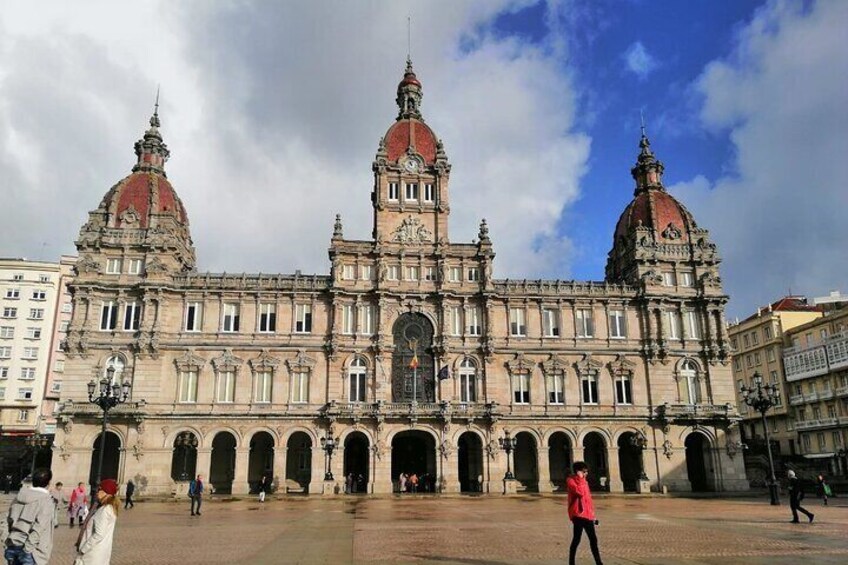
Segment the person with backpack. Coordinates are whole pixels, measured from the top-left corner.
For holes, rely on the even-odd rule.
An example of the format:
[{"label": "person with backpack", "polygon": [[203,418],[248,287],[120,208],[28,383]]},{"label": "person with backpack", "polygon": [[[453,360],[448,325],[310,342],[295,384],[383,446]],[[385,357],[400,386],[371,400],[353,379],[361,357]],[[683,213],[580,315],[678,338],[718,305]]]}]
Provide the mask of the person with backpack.
[{"label": "person with backpack", "polygon": [[804,497],[804,493],[801,483],[794,470],[790,470],[786,473],[789,480],[788,490],[790,499],[790,506],[793,518],[791,523],[799,523],[798,513],[799,511],[807,516],[810,523],[812,523],[814,519],[814,514],[803,508],[800,504]]},{"label": "person with backpack", "polygon": [[579,461],[573,464],[573,474],[566,482],[568,494],[568,515],[573,524],[573,536],[569,552],[569,565],[575,565],[576,553],[585,530],[589,539],[591,549],[596,565],[602,565],[595,528],[598,522],[595,516],[593,502],[588,482],[586,478],[588,474],[588,467],[585,462]]},{"label": "person with backpack", "polygon": [[196,479],[191,481],[189,485],[188,495],[191,499],[191,516],[200,516],[201,514],[200,510],[202,503],[202,498],[204,490],[204,484],[202,479],[202,475],[197,475]]},{"label": "person with backpack", "polygon": [[55,524],[55,499],[47,488],[52,480],[52,471],[42,468],[35,471],[32,476],[32,487],[19,492],[10,507],[7,516],[7,530],[2,534],[6,535],[4,557],[9,565],[46,565],[49,561],[53,545],[53,535]]}]

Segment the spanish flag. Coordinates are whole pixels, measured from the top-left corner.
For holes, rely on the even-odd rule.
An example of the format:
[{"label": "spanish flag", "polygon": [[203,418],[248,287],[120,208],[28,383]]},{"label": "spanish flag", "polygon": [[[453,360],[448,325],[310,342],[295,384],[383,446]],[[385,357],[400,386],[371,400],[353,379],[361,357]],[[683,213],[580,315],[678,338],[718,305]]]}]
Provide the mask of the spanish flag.
[{"label": "spanish flag", "polygon": [[409,365],[409,368],[414,369],[418,368],[419,364],[419,362],[417,357],[417,353],[414,353],[413,357]]}]

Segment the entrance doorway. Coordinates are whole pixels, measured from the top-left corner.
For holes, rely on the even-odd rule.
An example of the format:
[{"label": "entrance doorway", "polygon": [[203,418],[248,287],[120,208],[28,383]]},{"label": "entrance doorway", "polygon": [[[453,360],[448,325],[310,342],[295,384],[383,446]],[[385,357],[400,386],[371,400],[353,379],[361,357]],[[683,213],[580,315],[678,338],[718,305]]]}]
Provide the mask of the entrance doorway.
[{"label": "entrance doorway", "polygon": [[393,327],[393,339],[395,350],[392,356],[392,397],[394,402],[435,402],[435,380],[434,359],[432,353],[433,328],[426,316],[416,313],[405,313],[398,318]]},{"label": "entrance doorway", "polygon": [[573,460],[571,445],[569,438],[564,432],[556,432],[550,436],[548,442],[549,464],[550,479],[553,486],[553,492],[566,492],[566,480],[569,475]]},{"label": "entrance doorway", "polygon": [[707,492],[712,490],[710,469],[708,468],[709,456],[709,440],[702,434],[698,432],[693,432],[687,436],[685,443],[685,447],[687,470],[688,476],[691,486],[693,492]]},{"label": "entrance doorway", "polygon": [[311,480],[312,448],[312,441],[308,434],[304,432],[295,432],[289,438],[287,442],[286,470],[285,475],[285,492],[307,494]]},{"label": "entrance doorway", "polygon": [[[590,432],[585,437],[583,442],[584,452],[584,460],[589,469],[588,482],[592,490],[609,490],[608,477],[609,479],[606,452],[606,444],[602,435],[597,432]],[[605,477],[605,484],[602,489],[600,478]]]},{"label": "entrance doorway", "polygon": [[538,492],[538,467],[537,446],[534,438],[529,432],[519,432],[515,437],[517,441],[514,456],[515,477],[525,492]]},{"label": "entrance doorway", "polygon": [[[120,460],[120,452],[121,442],[119,436],[113,432],[107,431],[106,436],[101,479],[110,478],[120,482],[118,475]],[[98,435],[94,442],[91,459],[90,470],[89,484],[93,485],[97,479],[97,472],[99,461],[101,445],[101,435]]]},{"label": "entrance doorway", "polygon": [[345,438],[344,447],[344,481],[346,492],[351,494],[368,492],[369,479],[369,441],[366,435],[361,432],[353,432]]},{"label": "entrance doorway", "polygon": [[465,432],[460,437],[458,441],[458,472],[461,492],[482,492],[483,472],[483,455],[482,442],[480,438],[476,433],[470,432]]},{"label": "entrance doorway", "polygon": [[[416,492],[435,492],[437,483],[436,454],[435,440],[432,435],[423,431],[411,430],[398,433],[392,440],[392,481],[398,484],[398,479],[401,473],[405,473],[409,476],[417,475],[419,482]],[[409,480],[406,484],[409,488]]]},{"label": "entrance doorway", "polygon": [[248,481],[252,492],[257,492],[263,476],[273,480],[273,476],[274,449],[275,445],[274,440],[270,433],[264,431],[260,431],[253,435],[250,442],[250,447],[248,471]]},{"label": "entrance doorway", "polygon": [[226,494],[231,494],[232,490],[232,483],[234,479],[236,451],[236,438],[229,432],[224,431],[218,433],[214,438],[212,444],[211,462],[209,474],[209,481],[213,488],[215,493]]},{"label": "entrance doorway", "polygon": [[620,474],[623,486],[625,492],[638,492],[638,481],[642,473],[642,465],[643,449],[634,443],[636,436],[633,432],[626,432],[619,437],[618,444],[618,460]]}]

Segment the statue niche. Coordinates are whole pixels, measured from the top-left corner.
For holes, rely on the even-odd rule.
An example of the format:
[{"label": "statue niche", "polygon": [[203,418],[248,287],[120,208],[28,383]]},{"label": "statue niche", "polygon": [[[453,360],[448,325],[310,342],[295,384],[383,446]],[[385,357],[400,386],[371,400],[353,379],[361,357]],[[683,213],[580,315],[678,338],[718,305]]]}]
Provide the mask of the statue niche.
[{"label": "statue niche", "polygon": [[[410,402],[414,400],[421,402],[435,402],[435,385],[434,362],[432,352],[433,328],[430,322],[424,315],[416,313],[405,313],[398,318],[393,327],[393,339],[395,347],[392,360],[392,398],[394,402]],[[417,360],[417,368],[413,360]]]}]

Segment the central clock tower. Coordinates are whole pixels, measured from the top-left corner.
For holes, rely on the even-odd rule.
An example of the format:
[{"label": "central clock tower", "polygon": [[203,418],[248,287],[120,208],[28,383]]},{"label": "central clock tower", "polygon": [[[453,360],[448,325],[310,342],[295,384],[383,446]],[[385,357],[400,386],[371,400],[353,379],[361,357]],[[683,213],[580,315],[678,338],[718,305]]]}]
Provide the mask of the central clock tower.
[{"label": "central clock tower", "polygon": [[398,87],[396,100],[399,110],[396,121],[381,140],[373,165],[374,181],[372,196],[374,215],[373,237],[376,241],[425,244],[448,240],[448,186],[450,167],[442,143],[424,121],[421,112],[422,87],[408,59],[404,76]]}]

